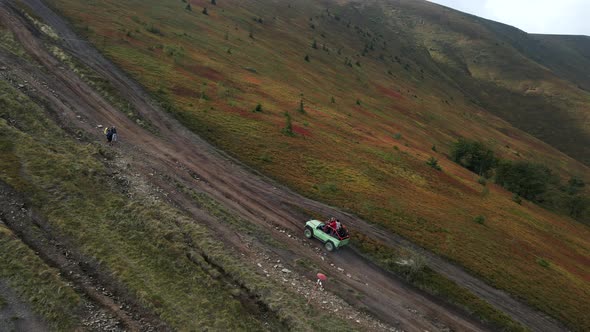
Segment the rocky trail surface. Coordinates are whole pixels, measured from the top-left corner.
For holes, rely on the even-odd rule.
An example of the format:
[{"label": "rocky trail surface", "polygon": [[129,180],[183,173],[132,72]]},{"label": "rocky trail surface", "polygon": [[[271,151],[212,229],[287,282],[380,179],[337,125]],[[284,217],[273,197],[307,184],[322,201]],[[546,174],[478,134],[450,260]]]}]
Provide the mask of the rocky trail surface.
[{"label": "rocky trail surface", "polygon": [[[295,259],[304,259],[327,273],[333,282],[326,284],[327,290],[343,299],[355,308],[362,308],[389,326],[365,322],[371,318],[357,319],[350,314],[345,318],[371,329],[399,329],[409,331],[477,331],[489,329],[465,314],[415,289],[367,260],[351,247],[327,256],[317,242],[304,239],[302,233],[306,210],[327,216],[334,215],[354,229],[363,229],[364,233],[387,244],[420,250],[428,259],[430,267],[473,292],[534,331],[555,331],[564,330],[562,325],[475,278],[460,268],[432,254],[425,252],[403,239],[353,216],[321,203],[306,198],[260,175],[228,156],[185,128],[161,109],[138,83],[134,81],[99,53],[92,45],[78,37],[64,20],[39,0],[23,0],[34,12],[60,36],[59,45],[80,62],[108,80],[153,129],[148,131],[122,113],[47,50],[44,44],[44,35],[20,13],[10,0],[0,0],[0,19],[14,34],[30,55],[40,64],[40,68],[0,53],[0,63],[16,86],[33,97],[44,101],[63,125],[81,130],[91,139],[104,140],[98,125],[116,124],[121,141],[113,148],[132,174],[146,180],[167,201],[206,222],[220,236],[220,240],[236,248],[262,272],[291,284],[286,275],[300,271],[306,280],[300,285],[288,286],[302,289],[313,280],[314,273],[302,271],[292,264]],[[274,239],[284,244],[286,248],[265,247],[266,253],[258,248],[244,244],[239,233],[207,216],[191,197],[189,192],[205,193],[248,222],[266,231]],[[337,288],[330,284],[345,285]]]}]

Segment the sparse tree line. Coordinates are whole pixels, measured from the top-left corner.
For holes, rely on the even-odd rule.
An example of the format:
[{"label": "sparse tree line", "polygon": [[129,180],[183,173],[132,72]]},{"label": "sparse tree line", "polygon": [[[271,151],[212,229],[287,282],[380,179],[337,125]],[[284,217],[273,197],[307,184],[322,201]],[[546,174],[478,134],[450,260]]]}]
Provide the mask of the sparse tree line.
[{"label": "sparse tree line", "polygon": [[496,157],[494,151],[481,142],[464,139],[460,139],[452,145],[450,157],[452,161],[479,175],[483,179],[480,183],[486,184],[485,179],[493,179],[499,185],[514,193],[513,200],[520,204],[523,198],[556,212],[568,215],[582,222],[590,222],[590,199],[584,194],[583,190],[586,185],[583,180],[577,177],[572,177],[565,183],[550,169],[544,165],[528,161],[514,161],[504,160]]},{"label": "sparse tree line", "polygon": [[[389,46],[383,34],[378,32],[373,31],[369,28],[364,28],[352,23],[351,21],[344,22],[341,16],[331,13],[328,7],[324,12],[309,18],[309,27],[318,32],[321,20],[332,19],[337,23],[341,24],[348,29],[357,33],[363,41],[364,45],[361,51],[355,55],[346,56],[344,60],[344,65],[353,68],[354,66],[361,67],[361,62],[360,58],[370,56],[372,53],[379,52],[379,54],[374,54],[374,58],[379,60],[386,65],[391,64],[396,64],[408,72],[414,72],[418,75],[417,78],[424,79],[424,69],[422,69],[412,61],[410,55],[405,62],[399,55],[389,54]],[[314,38],[311,43],[312,50],[321,50],[329,54],[334,51],[341,56],[343,52],[343,48],[331,48],[325,43],[320,43]],[[409,55],[412,50],[406,47],[401,50],[404,55]],[[310,62],[313,60],[309,53],[303,57],[306,62]],[[386,69],[387,75],[394,76],[392,69]],[[326,38],[323,32],[319,36]]]},{"label": "sparse tree line", "polygon": [[[184,3],[186,3],[185,10],[190,11],[192,11],[192,7],[190,1],[184,0],[180,0]],[[203,15],[208,15],[208,11],[207,7],[203,7],[202,11],[201,11]],[[216,0],[210,0],[211,5],[217,5]]]}]

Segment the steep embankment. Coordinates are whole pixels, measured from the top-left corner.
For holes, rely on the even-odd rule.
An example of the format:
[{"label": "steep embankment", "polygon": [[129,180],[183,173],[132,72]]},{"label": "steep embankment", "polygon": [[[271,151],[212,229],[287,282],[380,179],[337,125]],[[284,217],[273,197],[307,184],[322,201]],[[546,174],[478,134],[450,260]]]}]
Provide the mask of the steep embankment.
[{"label": "steep embankment", "polygon": [[[492,184],[481,186],[476,176],[445,159],[450,144],[461,136],[482,139],[505,159],[543,162],[564,178],[575,176],[588,180],[588,167],[486,111],[498,114],[515,124],[552,143],[549,137],[568,136],[554,144],[565,151],[569,143],[586,141],[583,116],[588,94],[502,39],[504,35],[470,16],[416,1],[318,3],[304,0],[295,4],[221,0],[214,6],[207,1],[193,1],[189,11],[183,2],[133,2],[101,4],[60,0],[54,4],[108,56],[141,83],[184,124],[247,163],[309,196],[345,208],[460,264],[497,287],[506,290],[578,328],[586,326],[584,308],[589,301],[587,285],[588,229],[566,217],[557,215],[527,202],[521,206],[512,201],[511,194]],[[440,173],[424,164],[433,155],[444,169]],[[588,145],[576,144],[581,161]],[[486,221],[484,226],[472,221],[481,215]],[[263,112],[252,112],[259,103]],[[368,233],[362,226],[355,231]]]}]

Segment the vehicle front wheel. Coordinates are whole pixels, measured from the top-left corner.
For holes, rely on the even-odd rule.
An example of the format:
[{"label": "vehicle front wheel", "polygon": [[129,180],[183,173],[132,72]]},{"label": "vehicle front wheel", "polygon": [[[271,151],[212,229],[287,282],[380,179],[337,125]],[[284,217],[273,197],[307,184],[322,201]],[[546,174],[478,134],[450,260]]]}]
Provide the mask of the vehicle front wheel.
[{"label": "vehicle front wheel", "polygon": [[330,252],[334,251],[335,250],[335,246],[334,245],[331,241],[327,241],[325,244],[325,248]]},{"label": "vehicle front wheel", "polygon": [[307,228],[304,231],[304,235],[306,238],[311,239],[313,236],[313,231],[311,229]]}]

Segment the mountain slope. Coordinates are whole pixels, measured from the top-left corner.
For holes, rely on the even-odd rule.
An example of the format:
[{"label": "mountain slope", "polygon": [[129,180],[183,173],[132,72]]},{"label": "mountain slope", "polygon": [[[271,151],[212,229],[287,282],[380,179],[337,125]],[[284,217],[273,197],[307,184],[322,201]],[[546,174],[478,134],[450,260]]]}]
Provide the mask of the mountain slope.
[{"label": "mountain slope", "polygon": [[[588,229],[568,218],[547,211],[527,202],[521,206],[511,201],[511,194],[492,184],[484,187],[476,182],[477,176],[444,159],[450,145],[461,136],[484,139],[502,157],[515,160],[529,159],[545,163],[564,178],[575,175],[588,180],[588,167],[485,111],[493,111],[504,116],[521,113],[534,120],[534,110],[540,106],[553,113],[558,102],[545,103],[560,91],[577,107],[584,104],[585,92],[572,92],[571,85],[510,46],[496,48],[486,28],[470,29],[475,24],[459,14],[441,12],[439,7],[417,2],[392,2],[384,7],[380,3],[304,2],[289,5],[281,2],[219,1],[215,7],[207,1],[193,1],[190,12],[181,1],[138,2],[55,1],[56,6],[76,23],[98,47],[155,95],[166,109],[189,127],[246,162],[307,195],[347,209],[461,264],[497,287],[503,288],[581,330],[588,324],[582,310],[589,301],[587,285]],[[424,163],[431,155],[438,158],[444,172],[438,172]],[[563,123],[568,132],[575,132],[558,111],[552,123]],[[517,112],[500,113],[515,104],[525,105]],[[486,226],[472,222],[478,215],[487,217]],[[522,81],[529,85],[531,96],[522,93]],[[251,112],[260,102],[263,112]],[[550,268],[541,265],[539,261],[550,261]],[[297,112],[302,99],[305,112]],[[539,85],[548,93],[535,92]],[[294,135],[288,133],[288,118]],[[493,55],[474,53],[480,49]],[[497,100],[503,107],[492,108]],[[200,13],[206,5],[208,16]],[[547,133],[542,127],[537,134]]]},{"label": "mountain slope", "polygon": [[[400,6],[410,13],[409,17],[397,16],[407,30],[419,36],[419,41],[428,48],[434,60],[449,71],[451,77],[472,97],[474,102],[511,123],[515,126],[550,144],[588,165],[590,153],[586,142],[590,142],[590,120],[588,108],[590,95],[584,87],[588,85],[590,59],[584,53],[584,45],[588,45],[589,37],[543,36],[530,35],[510,26],[464,14],[453,10],[441,10],[435,6],[402,1],[392,3],[393,7]],[[412,27],[412,21],[421,23]]]}]

